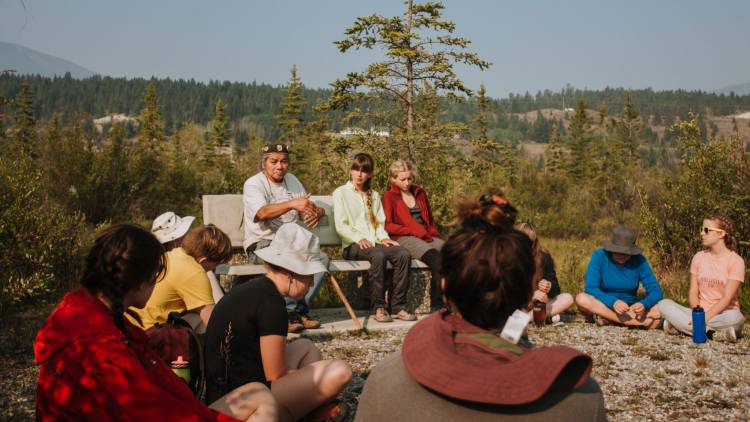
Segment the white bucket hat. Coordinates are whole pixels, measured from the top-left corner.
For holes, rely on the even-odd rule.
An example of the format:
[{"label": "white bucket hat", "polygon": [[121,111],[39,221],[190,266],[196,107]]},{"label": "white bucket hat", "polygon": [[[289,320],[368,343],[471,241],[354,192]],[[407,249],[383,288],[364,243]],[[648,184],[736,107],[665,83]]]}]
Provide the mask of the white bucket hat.
[{"label": "white bucket hat", "polygon": [[175,240],[185,235],[196,217],[191,216],[186,216],[181,218],[173,212],[169,211],[162,214],[156,218],[153,222],[151,231],[162,244]]},{"label": "white bucket hat", "polygon": [[253,251],[262,260],[300,275],[309,275],[328,271],[322,261],[319,240],[314,234],[295,223],[287,223],[280,226],[268,247]]}]

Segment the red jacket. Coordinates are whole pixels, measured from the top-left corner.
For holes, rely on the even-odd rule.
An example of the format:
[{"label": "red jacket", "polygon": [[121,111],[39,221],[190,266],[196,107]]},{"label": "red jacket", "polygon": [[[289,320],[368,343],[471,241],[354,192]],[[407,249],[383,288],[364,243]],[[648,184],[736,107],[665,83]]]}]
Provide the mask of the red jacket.
[{"label": "red jacket", "polygon": [[429,242],[435,237],[441,237],[437,230],[426,193],[422,188],[416,185],[412,185],[411,190],[415,198],[416,205],[420,208],[422,218],[427,225],[426,229],[413,218],[407,206],[401,196],[401,191],[393,184],[390,190],[382,194],[382,202],[386,219],[385,228],[392,239],[396,240],[400,237],[405,236],[413,236]]},{"label": "red jacket", "polygon": [[37,420],[103,421],[114,420],[143,422],[157,420],[194,421],[235,421],[235,419],[208,408],[195,398],[189,388],[146,344],[146,334],[139,328],[126,321],[129,339],[116,327],[108,310],[88,289],[83,288],[66,295],[38,332],[34,343],[35,359],[40,368],[36,394]]}]

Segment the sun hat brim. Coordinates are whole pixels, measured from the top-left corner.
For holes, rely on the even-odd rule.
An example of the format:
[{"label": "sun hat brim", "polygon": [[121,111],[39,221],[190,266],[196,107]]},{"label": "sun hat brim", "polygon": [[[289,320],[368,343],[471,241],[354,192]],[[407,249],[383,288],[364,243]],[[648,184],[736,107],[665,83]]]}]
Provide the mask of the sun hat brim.
[{"label": "sun hat brim", "polygon": [[301,261],[296,256],[278,251],[270,246],[264,248],[255,250],[254,253],[256,255],[262,260],[300,275],[310,275],[322,272],[327,272],[327,268],[323,264],[322,260],[310,261]]},{"label": "sun hat brim", "polygon": [[500,354],[479,351],[483,347],[459,349],[454,342],[450,324],[443,320],[445,313],[437,312],[414,325],[404,338],[402,350],[402,360],[409,374],[421,385],[431,390],[451,398],[476,403],[507,405],[522,405],[537,401],[553,387],[578,388],[588,379],[591,369],[591,358],[580,351],[564,346],[554,346],[528,350],[520,356],[506,359]]},{"label": "sun hat brim", "polygon": [[174,230],[168,232],[163,229],[157,230],[153,233],[162,244],[178,239],[185,235],[189,230],[191,226],[195,219],[195,217],[191,216],[186,216],[181,218],[174,229]]},{"label": "sun hat brim", "polygon": [[606,251],[614,253],[618,253],[630,255],[642,255],[642,250],[636,246],[632,246],[620,245],[615,244],[610,240],[602,240],[603,247]]}]

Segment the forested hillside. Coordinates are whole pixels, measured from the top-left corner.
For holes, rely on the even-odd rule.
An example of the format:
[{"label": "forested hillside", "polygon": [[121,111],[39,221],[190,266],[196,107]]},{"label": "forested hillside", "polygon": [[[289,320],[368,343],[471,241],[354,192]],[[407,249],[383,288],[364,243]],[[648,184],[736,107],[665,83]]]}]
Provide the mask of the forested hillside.
[{"label": "forested hillside", "polygon": [[[220,98],[226,105],[227,116],[234,124],[233,138],[243,146],[249,137],[278,138],[280,132],[276,124],[276,117],[281,111],[286,88],[262,83],[225,82],[213,81],[206,83],[189,80],[155,79],[131,79],[96,76],[83,79],[64,77],[20,76],[7,74],[0,76],[0,96],[13,99],[18,93],[21,79],[29,81],[35,90],[34,110],[36,119],[48,120],[54,112],[63,113],[63,122],[67,122],[74,113],[85,113],[94,118],[116,113],[134,116],[140,111],[142,95],[148,83],[154,83],[160,98],[160,104],[167,134],[173,134],[185,121],[203,125],[211,120],[216,99]],[[542,90],[534,94],[512,94],[502,99],[489,99],[487,105],[489,130],[491,138],[505,138],[515,142],[530,141],[545,143],[549,141],[553,123],[567,127],[567,115],[555,114],[556,118],[551,119],[548,113],[535,113],[546,109],[559,110],[572,109],[579,100],[583,100],[589,108],[603,115],[615,114],[624,107],[624,88],[609,88],[602,90],[581,90],[569,86],[559,91]],[[706,132],[719,131],[711,126],[714,118],[750,111],[750,95],[718,94],[699,91],[657,91],[647,90],[629,90],[633,103],[647,119],[645,137],[653,141],[664,136],[664,128],[674,123],[678,118],[686,119],[689,112],[697,113],[707,126]],[[441,121],[469,123],[474,119],[476,100],[470,99],[462,102],[441,101]],[[304,119],[309,121],[314,106],[331,95],[332,90],[304,88],[303,76],[301,93],[307,101],[301,111]],[[329,120],[330,128],[337,131],[347,125],[340,112]],[[379,125],[366,119],[364,125]]]}]

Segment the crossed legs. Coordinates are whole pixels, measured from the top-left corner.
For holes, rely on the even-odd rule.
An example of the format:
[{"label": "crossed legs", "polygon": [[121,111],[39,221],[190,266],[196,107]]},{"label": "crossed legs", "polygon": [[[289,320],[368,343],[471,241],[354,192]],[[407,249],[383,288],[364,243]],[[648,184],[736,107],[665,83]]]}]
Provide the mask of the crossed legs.
[{"label": "crossed legs", "polygon": [[586,293],[580,293],[575,297],[575,302],[579,310],[585,315],[597,315],[613,323],[627,326],[640,327],[650,329],[658,328],[661,316],[657,306],[653,306],[649,311],[639,317],[630,310],[624,313],[618,313],[608,307],[593,296]]}]

